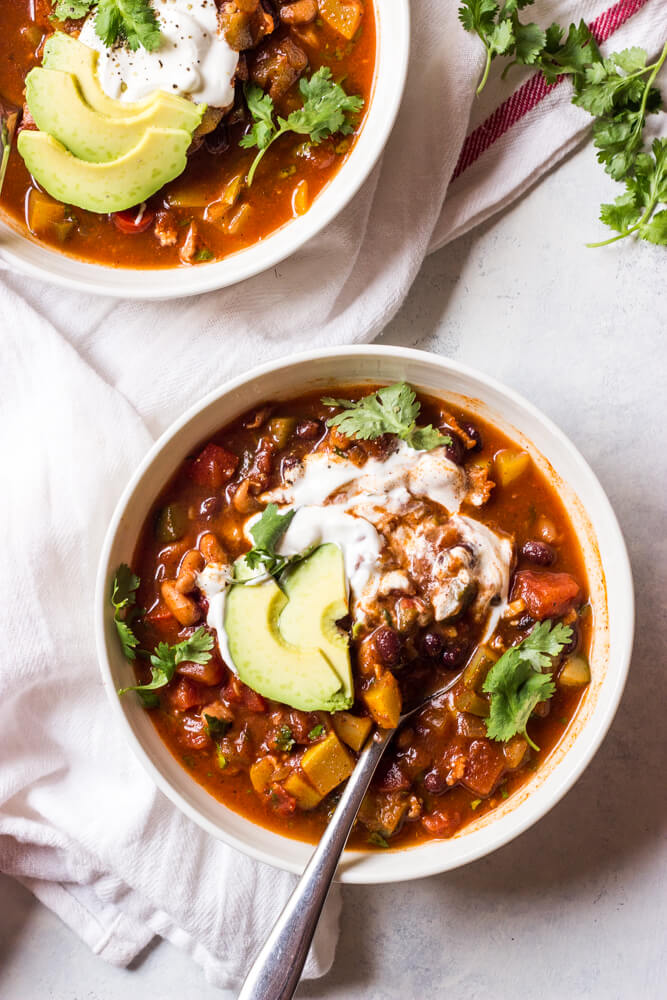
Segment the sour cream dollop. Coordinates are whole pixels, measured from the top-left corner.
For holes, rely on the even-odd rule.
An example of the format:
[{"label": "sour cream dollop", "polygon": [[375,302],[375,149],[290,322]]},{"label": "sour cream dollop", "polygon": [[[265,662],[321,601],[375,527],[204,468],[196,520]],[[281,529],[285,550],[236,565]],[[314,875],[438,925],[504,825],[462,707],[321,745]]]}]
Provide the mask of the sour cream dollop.
[{"label": "sour cream dollop", "polygon": [[109,97],[128,103],[139,101],[157,90],[161,90],[218,108],[227,108],[234,100],[234,77],[238,62],[238,53],[231,49],[218,26],[218,14],[215,0],[155,0],[153,7],[161,30],[162,40],[160,47],[150,52],[141,46],[134,52],[126,46],[107,48],[95,31],[95,13],[87,18],[78,40],[99,53],[98,74],[102,88]]}]

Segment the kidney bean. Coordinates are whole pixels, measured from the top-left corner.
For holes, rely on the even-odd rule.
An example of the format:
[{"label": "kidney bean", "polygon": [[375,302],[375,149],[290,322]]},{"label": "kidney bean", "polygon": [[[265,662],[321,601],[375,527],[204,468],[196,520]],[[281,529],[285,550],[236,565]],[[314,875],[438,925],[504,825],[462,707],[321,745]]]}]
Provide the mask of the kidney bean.
[{"label": "kidney bean", "polygon": [[200,504],[200,515],[206,519],[210,519],[219,513],[222,507],[222,501],[220,497],[216,496],[208,497]]},{"label": "kidney bean", "polygon": [[384,665],[388,667],[396,666],[400,660],[401,654],[401,643],[399,637],[395,631],[387,626],[382,626],[375,631],[373,638],[375,647]]},{"label": "kidney bean", "polygon": [[450,644],[443,650],[441,658],[442,665],[449,670],[457,669],[462,664],[466,657],[467,653],[467,649],[465,645],[461,644]]},{"label": "kidney bean", "polygon": [[423,655],[430,658],[434,658],[438,656],[442,653],[444,646],[444,642],[442,636],[436,631],[430,630],[423,634],[420,643],[420,648]]},{"label": "kidney bean", "polygon": [[467,422],[461,422],[460,425],[467,435],[475,441],[474,446],[468,450],[474,452],[481,450],[483,446],[483,440],[480,432],[474,424]]},{"label": "kidney bean", "polygon": [[532,539],[525,542],[521,550],[521,554],[523,558],[532,563],[543,566],[550,566],[556,561],[556,553],[553,547],[545,542]]},{"label": "kidney bean", "polygon": [[301,420],[296,427],[296,435],[303,440],[313,440],[319,437],[322,433],[322,423],[318,420]]},{"label": "kidney bean", "polygon": [[465,448],[463,443],[458,435],[448,427],[443,427],[442,433],[449,436],[451,443],[444,446],[447,457],[453,462],[458,465],[462,465],[465,454]]},{"label": "kidney bean", "polygon": [[426,773],[423,780],[424,786],[429,793],[436,796],[444,793],[448,788],[446,780],[446,776],[441,773],[438,769],[434,767]]},{"label": "kidney bean", "polygon": [[411,782],[407,775],[403,771],[397,761],[394,761],[385,769],[380,778],[378,783],[380,788],[387,791],[392,790],[404,790],[410,787]]}]

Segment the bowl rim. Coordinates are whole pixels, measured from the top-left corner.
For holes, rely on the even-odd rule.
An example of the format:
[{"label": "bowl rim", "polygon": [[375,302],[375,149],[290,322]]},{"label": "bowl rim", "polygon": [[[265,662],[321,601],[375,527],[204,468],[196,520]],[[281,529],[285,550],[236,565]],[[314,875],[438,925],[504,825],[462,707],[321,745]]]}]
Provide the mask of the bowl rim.
[{"label": "bowl rim", "polygon": [[[66,289],[118,298],[147,301],[189,297],[229,287],[272,268],[293,254],[337,217],[357,193],[379,160],[398,114],[406,83],[410,48],[410,0],[393,0],[389,7],[373,0],[376,23],[376,63],[369,106],[363,126],[347,159],[322,190],[304,215],[290,220],[261,240],[218,261],[197,267],[138,268],[116,267],[89,262],[60,253],[27,237],[11,223],[0,216],[0,261],[15,273],[45,281]],[[383,17],[392,23],[382,25]]]},{"label": "bowl rim", "polygon": [[[205,817],[163,775],[133,729],[116,692],[107,647],[105,620],[111,551],[126,508],[154,460],[187,425],[211,405],[258,378],[306,363],[335,359],[339,361],[365,357],[430,363],[445,372],[471,379],[480,387],[480,400],[485,390],[501,395],[535,421],[562,446],[596,495],[596,504],[612,542],[606,546],[614,552],[615,581],[623,588],[626,614],[619,625],[621,635],[616,644],[616,674],[612,677],[607,674],[601,684],[607,695],[604,710],[588,719],[556,770],[538,787],[529,792],[517,808],[503,817],[503,829],[494,833],[493,821],[466,849],[464,836],[458,842],[465,845],[455,859],[421,857],[418,845],[381,854],[393,862],[389,872],[365,871],[363,861],[345,866],[345,853],[336,877],[338,881],[355,884],[380,884],[410,880],[442,873],[486,856],[514,839],[549,812],[575,783],[598,751],[616,713],[628,675],[634,637],[635,609],[633,581],[627,549],[616,515],[595,473],[569,438],[532,403],[494,378],[471,367],[427,351],[410,348],[371,344],[317,349],[266,362],[228,380],[191,406],[160,435],[135,470],[116,504],[100,554],[95,593],[94,625],[98,660],[106,692],[135,754],[155,784],[177,807],[206,832],[256,860],[300,875],[304,867],[249,843]],[[585,736],[587,745],[575,765],[561,766]],[[368,856],[361,852],[345,852],[349,857],[362,858]],[[259,825],[242,817],[251,828]]]}]

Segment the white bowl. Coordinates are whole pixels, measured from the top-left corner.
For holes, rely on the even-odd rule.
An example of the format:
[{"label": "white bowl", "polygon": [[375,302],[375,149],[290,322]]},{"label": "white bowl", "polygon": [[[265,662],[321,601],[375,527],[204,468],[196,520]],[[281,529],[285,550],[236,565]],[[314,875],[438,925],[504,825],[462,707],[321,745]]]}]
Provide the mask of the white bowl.
[{"label": "white bowl", "polygon": [[410,29],[408,0],[391,0],[391,2],[374,2],[377,35],[376,42],[376,66],[370,107],[362,130],[347,160],[304,215],[292,220],[265,239],[218,262],[191,267],[152,269],[134,269],[86,263],[40,245],[17,232],[0,219],[0,256],[14,271],[80,291],[136,299],[165,299],[189,296],[229,286],[272,267],[293,253],[332,220],[345,206],[358,190],[376,163],[385,145],[397,114],[405,83],[409,51]]},{"label": "white bowl", "polygon": [[404,379],[420,389],[462,404],[501,427],[531,453],[534,460],[556,484],[582,544],[595,614],[591,659],[592,681],[581,706],[558,747],[518,792],[488,814],[474,821],[450,840],[433,841],[411,848],[371,853],[346,850],[338,876],[343,882],[370,883],[411,879],[451,869],[478,858],[508,842],[545,814],[575,782],[598,749],[615,713],[625,682],[633,641],[634,609],[632,578],[623,538],[608,500],[593,472],[568,439],[533,406],[489,377],[427,352],[390,347],[369,346],[312,352],[265,365],[227,383],[194,406],[156,442],[125,489],[112,519],[101,557],[96,598],[96,636],[101,669],[114,713],[127,734],[133,749],[160,789],[185,813],[208,832],[257,859],[294,872],[301,872],[312,851],[312,846],[279,835],[254,824],[222,805],[197,784],[166,748],[138,699],[118,699],[117,688],[134,682],[132,669],[120,652],[108,600],[110,579],[120,562],[129,562],[143,521],[158,492],[193,448],[242,412],[266,400],[285,398],[335,383],[389,383]]}]

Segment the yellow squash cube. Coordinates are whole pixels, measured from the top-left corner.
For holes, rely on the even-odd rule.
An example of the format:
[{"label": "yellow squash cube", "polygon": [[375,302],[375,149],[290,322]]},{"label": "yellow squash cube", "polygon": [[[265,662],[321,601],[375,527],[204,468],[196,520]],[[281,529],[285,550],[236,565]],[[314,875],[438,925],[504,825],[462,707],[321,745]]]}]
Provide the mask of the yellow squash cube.
[{"label": "yellow squash cube", "polygon": [[306,776],[322,797],[343,781],[347,780],[353,769],[355,763],[334,732],[330,732],[326,738],[308,749],[304,754],[301,761],[301,767]]}]

